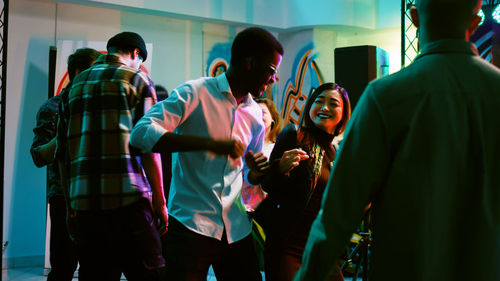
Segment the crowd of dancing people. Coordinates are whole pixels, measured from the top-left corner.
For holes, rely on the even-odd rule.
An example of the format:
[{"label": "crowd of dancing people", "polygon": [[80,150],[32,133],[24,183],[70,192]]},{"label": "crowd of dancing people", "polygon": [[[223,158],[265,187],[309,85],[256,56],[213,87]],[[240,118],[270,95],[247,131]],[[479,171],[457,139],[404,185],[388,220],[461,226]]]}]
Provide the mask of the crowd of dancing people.
[{"label": "crowd of dancing people", "polygon": [[417,0],[411,11],[413,23],[419,28],[420,54],[410,66],[394,74],[371,82],[365,90],[352,114],[348,90],[333,82],[326,82],[315,88],[307,98],[298,124],[284,124],[275,104],[262,94],[277,81],[277,72],[285,50],[275,36],[264,28],[250,27],[239,32],[232,43],[230,66],[217,76],[187,81],[170,92],[154,83],[139,67],[149,58],[145,43],[139,34],[127,31],[119,33],[108,40],[106,55],[89,48],[79,49],[68,58],[69,85],[39,108],[31,153],[36,166],[48,166],[47,200],[50,204],[50,272],[47,280],[71,280],[78,265],[78,280],[119,280],[123,274],[129,280],[205,281],[211,266],[218,281],[260,281],[264,271],[265,281],[344,280],[340,265],[350,239],[371,204],[373,242],[368,270],[369,280],[500,280],[500,206],[496,203],[500,192],[500,136],[496,112],[500,106],[500,71],[477,56],[477,50],[468,42],[478,23],[479,0],[461,0],[450,6],[447,0]]}]

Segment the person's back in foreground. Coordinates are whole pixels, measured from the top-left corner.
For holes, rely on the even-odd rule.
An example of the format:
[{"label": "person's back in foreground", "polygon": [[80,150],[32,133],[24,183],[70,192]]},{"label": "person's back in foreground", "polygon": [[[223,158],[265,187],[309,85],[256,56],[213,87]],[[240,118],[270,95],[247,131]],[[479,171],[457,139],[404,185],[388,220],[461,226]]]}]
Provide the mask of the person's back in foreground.
[{"label": "person's back in foreground", "polygon": [[478,22],[476,14],[482,1],[464,0],[452,2],[444,0],[420,0],[412,11],[415,24],[420,28],[421,53],[409,67],[393,75],[377,80],[368,86],[353,114],[338,155],[330,183],[325,193],[322,209],[311,230],[302,267],[294,280],[323,280],[331,263],[340,256],[351,234],[359,224],[365,206],[372,201],[373,246],[371,253],[370,280],[500,280],[500,241],[498,232],[500,228],[500,207],[497,203],[500,190],[500,132],[497,127],[500,119],[496,113],[500,107],[500,71],[474,54],[467,40]]}]

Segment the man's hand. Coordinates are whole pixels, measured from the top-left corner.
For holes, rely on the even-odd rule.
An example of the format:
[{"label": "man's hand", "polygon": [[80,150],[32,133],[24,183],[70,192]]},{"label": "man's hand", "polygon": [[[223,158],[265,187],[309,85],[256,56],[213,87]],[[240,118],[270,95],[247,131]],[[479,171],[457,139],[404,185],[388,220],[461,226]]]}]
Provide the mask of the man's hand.
[{"label": "man's hand", "polygon": [[53,137],[48,143],[41,145],[40,146],[40,151],[39,149],[40,156],[44,161],[48,163],[52,163],[54,160],[55,159],[54,154],[56,147],[56,137]]},{"label": "man's hand", "polygon": [[167,230],[166,227],[168,223],[168,214],[166,206],[166,200],[164,195],[162,175],[161,166],[161,159],[159,153],[150,153],[148,154],[141,154],[141,160],[142,164],[149,183],[151,187],[152,195],[152,204],[153,218],[159,233],[161,235],[165,234]]},{"label": "man's hand", "polygon": [[245,161],[247,166],[250,170],[250,173],[248,175],[248,179],[250,183],[257,184],[260,182],[260,178],[270,169],[270,165],[266,156],[261,152],[255,154],[251,151],[248,151],[245,155]]},{"label": "man's hand", "polygon": [[156,199],[158,198],[153,198],[153,202],[152,206],[153,210],[154,220],[160,236],[165,235],[168,230],[168,212],[164,198]]},{"label": "man's hand", "polygon": [[210,150],[215,153],[219,155],[229,155],[231,158],[236,159],[242,156],[245,149],[244,145],[240,142],[235,140],[231,140],[229,141],[213,141],[213,143],[211,146]]},{"label": "man's hand", "polygon": [[76,224],[77,224],[76,219],[76,211],[72,209],[68,208],[67,207],[66,220],[66,225],[69,236],[72,241],[77,242],[78,240]]},{"label": "man's hand", "polygon": [[266,156],[261,152],[259,152],[255,154],[251,151],[248,151],[245,155],[245,161],[250,170],[254,172],[256,176],[261,176],[267,172],[267,171],[270,167],[270,165]]},{"label": "man's hand", "polygon": [[301,149],[293,149],[284,152],[282,157],[280,160],[279,165],[279,169],[282,174],[288,174],[294,168],[300,164],[300,162],[309,158],[309,156],[306,152]]}]

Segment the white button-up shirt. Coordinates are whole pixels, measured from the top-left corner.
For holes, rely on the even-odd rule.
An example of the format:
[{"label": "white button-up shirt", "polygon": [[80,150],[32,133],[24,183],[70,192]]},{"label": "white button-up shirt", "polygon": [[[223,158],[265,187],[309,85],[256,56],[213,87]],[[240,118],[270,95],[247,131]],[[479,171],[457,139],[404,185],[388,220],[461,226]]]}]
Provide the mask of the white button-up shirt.
[{"label": "white button-up shirt", "polygon": [[[138,122],[131,133],[131,144],[145,153],[150,152],[161,136],[168,132],[190,136],[206,137],[216,140],[237,140],[244,144],[246,151],[260,152],[262,148],[264,135],[264,126],[261,109],[249,94],[239,106],[231,92],[227,77],[223,74],[214,78],[202,78],[187,82],[171,92],[169,98],[153,106]],[[225,226],[229,244],[242,239],[251,233],[251,222],[247,215],[241,198],[242,170],[245,165],[245,175],[249,172],[242,158],[233,159],[228,156],[219,156],[209,151],[173,152],[172,161],[172,178],[168,202],[169,215],[173,217],[194,232],[221,240]]]}]

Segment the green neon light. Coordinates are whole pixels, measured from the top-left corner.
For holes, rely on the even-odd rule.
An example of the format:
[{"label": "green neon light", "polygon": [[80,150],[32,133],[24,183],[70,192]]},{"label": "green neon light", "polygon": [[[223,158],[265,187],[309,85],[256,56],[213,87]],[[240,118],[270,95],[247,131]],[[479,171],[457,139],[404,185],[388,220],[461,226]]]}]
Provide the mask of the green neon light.
[{"label": "green neon light", "polygon": [[481,20],[478,26],[482,25],[483,24],[485,20],[485,16],[483,11],[481,8],[477,14],[477,17],[478,15],[481,19]]},{"label": "green neon light", "polygon": [[498,23],[500,24],[500,4],[498,4],[494,10],[492,14],[493,19]]}]

